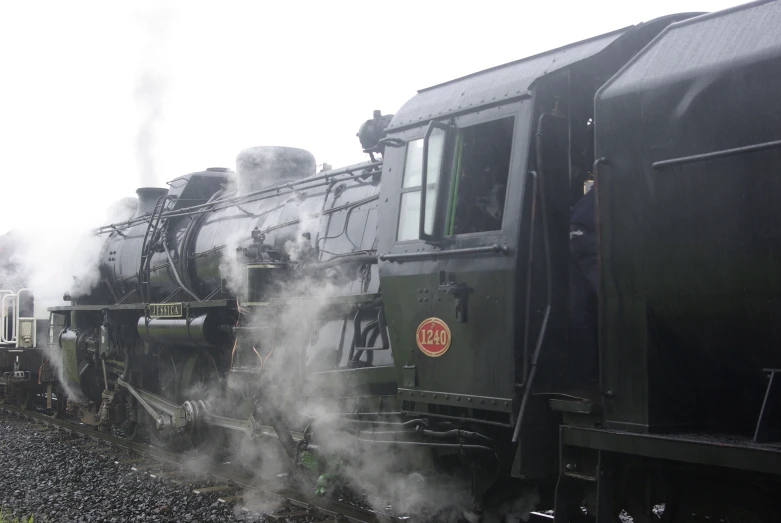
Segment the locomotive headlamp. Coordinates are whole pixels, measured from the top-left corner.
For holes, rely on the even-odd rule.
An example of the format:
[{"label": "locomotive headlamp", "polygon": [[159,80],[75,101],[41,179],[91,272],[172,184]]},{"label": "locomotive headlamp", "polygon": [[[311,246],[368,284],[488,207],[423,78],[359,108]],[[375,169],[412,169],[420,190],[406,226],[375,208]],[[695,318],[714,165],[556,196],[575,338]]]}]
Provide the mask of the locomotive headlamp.
[{"label": "locomotive headlamp", "polygon": [[264,233],[260,231],[258,227],[255,227],[251,232],[251,236],[254,242],[257,243],[262,243],[264,242],[266,237]]}]

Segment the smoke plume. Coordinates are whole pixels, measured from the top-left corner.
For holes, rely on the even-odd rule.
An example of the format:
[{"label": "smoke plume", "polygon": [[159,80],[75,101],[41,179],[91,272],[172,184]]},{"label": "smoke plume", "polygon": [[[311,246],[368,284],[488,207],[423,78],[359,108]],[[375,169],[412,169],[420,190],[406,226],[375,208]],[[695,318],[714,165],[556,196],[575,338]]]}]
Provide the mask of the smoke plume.
[{"label": "smoke plume", "polygon": [[141,68],[134,91],[135,102],[141,119],[135,141],[136,160],[139,172],[139,186],[155,186],[160,180],[158,169],[157,149],[160,131],[164,116],[163,106],[169,80],[165,62],[171,17],[170,12],[161,4],[155,4],[150,10],[140,13],[138,18],[143,32],[145,42],[142,48],[141,61]]}]

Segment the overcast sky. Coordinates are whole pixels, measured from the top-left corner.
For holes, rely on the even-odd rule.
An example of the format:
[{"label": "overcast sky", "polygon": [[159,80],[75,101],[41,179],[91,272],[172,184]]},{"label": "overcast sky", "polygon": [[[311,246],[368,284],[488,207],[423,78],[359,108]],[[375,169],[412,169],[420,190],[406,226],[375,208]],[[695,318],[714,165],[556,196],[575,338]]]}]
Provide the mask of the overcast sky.
[{"label": "overcast sky", "polygon": [[376,108],[392,114],[420,88],[670,13],[717,10],[741,3],[729,0],[581,1],[482,1],[304,2],[204,2],[36,1],[0,0],[0,41],[2,72],[0,84],[0,199],[0,234],[13,229],[77,227],[100,224],[108,202],[133,194],[137,186],[160,185],[174,177],[211,166],[235,167],[235,155],[244,147],[259,145],[296,146],[312,151],[318,162],[337,166],[364,160],[355,132]]}]

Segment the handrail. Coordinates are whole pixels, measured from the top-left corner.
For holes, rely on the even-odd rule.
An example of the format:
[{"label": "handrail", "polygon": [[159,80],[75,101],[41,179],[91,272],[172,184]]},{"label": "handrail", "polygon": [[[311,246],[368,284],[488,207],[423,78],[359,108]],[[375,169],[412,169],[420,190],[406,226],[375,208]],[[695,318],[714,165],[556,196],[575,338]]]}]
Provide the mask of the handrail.
[{"label": "handrail", "polygon": [[33,324],[32,333],[32,346],[37,347],[37,328],[35,315],[34,300],[33,303],[32,317],[21,317],[21,297],[24,292],[34,299],[34,295],[30,289],[26,288],[21,288],[16,292],[17,300],[16,327],[15,332],[17,335],[17,347],[20,341],[18,334],[20,331],[21,319],[32,320]]},{"label": "handrail", "polygon": [[656,170],[662,170],[668,167],[672,167],[711,160],[747,154],[781,147],[781,140],[775,140],[741,147],[726,149],[688,156],[657,161],[652,163],[652,168]]},{"label": "handrail", "polygon": [[[334,182],[354,179],[368,173],[381,172],[376,169],[382,166],[382,161],[364,163],[291,182],[281,184],[238,196],[226,197],[207,203],[166,211],[162,214],[162,218],[171,218],[215,211],[218,205],[226,204],[228,207],[236,204],[247,203],[263,197],[272,197],[293,192],[307,190]],[[149,214],[121,222],[105,225],[92,230],[96,235],[111,231],[116,231],[121,227],[128,227],[148,221],[153,217]],[[361,174],[357,174],[360,170]]]},{"label": "handrail", "polygon": [[13,291],[4,289],[0,290],[0,343],[9,343],[5,341],[6,329],[5,325],[6,309],[3,298],[7,295],[14,295]]},{"label": "handrail", "polygon": [[498,244],[476,247],[443,250],[414,252],[408,253],[391,253],[380,255],[378,260],[401,263],[407,261],[413,261],[429,259],[436,259],[450,257],[479,254],[491,254],[506,255],[511,252],[507,246]]},{"label": "handrail", "polygon": [[17,333],[15,330],[11,338],[7,338],[8,332],[8,315],[6,314],[7,300],[12,298],[14,301],[13,309],[15,313],[14,318],[18,318],[18,295],[13,293],[3,295],[0,301],[0,307],[2,308],[3,316],[2,332],[0,332],[0,343],[14,343],[17,339]]}]

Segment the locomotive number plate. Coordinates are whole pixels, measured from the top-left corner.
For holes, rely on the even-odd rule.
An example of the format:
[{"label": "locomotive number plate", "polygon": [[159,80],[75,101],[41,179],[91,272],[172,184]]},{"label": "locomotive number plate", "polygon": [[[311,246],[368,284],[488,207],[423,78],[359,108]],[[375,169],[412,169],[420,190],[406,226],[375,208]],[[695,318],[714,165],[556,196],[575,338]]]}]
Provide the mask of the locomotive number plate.
[{"label": "locomotive number plate", "polygon": [[449,328],[445,322],[438,318],[429,318],[420,323],[416,333],[417,345],[424,354],[430,357],[438,357],[444,355],[449,349],[451,342],[451,333]]},{"label": "locomotive number plate", "polygon": [[178,318],[183,316],[183,312],[182,303],[166,303],[162,304],[149,304],[149,316],[155,318]]}]

